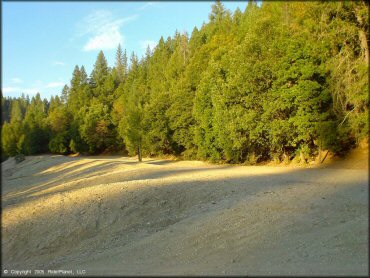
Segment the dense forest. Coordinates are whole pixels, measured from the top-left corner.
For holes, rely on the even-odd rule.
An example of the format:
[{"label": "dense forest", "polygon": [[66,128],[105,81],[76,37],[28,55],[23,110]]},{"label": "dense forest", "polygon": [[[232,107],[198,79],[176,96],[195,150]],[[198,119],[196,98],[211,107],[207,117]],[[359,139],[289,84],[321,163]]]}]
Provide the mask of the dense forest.
[{"label": "dense forest", "polygon": [[140,60],[133,52],[130,56],[118,46],[114,68],[109,66],[103,52],[99,53],[92,72],[88,76],[83,66],[75,66],[70,83],[64,87],[60,95],[42,100],[39,94],[33,97],[24,96],[17,98],[1,97],[2,113],[2,157],[20,154],[30,155],[49,152],[60,154],[76,153],[89,154],[126,152],[130,155],[148,156],[173,155],[186,158],[233,163],[253,163],[269,160],[281,161],[294,159],[307,162],[316,158],[325,150],[342,154],[363,140],[368,140],[369,122],[368,116],[369,94],[368,81],[369,5],[364,1],[320,2],[265,2],[259,7],[254,1],[250,1],[244,12],[238,9],[233,13],[225,9],[221,2],[214,3],[208,21],[200,29],[194,28],[191,34],[175,32],[173,37],[161,38],[153,51],[149,50]]}]

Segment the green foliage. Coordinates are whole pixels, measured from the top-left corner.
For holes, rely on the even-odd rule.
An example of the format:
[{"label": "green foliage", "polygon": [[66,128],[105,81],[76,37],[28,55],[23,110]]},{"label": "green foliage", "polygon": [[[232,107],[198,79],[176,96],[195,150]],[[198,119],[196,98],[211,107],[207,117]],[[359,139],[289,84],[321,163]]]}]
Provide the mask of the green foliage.
[{"label": "green foliage", "polygon": [[141,148],[143,143],[144,130],[143,125],[143,108],[140,102],[138,94],[133,94],[128,96],[125,107],[124,115],[118,126],[118,131],[120,135],[125,141],[126,147],[130,154],[133,155],[137,154],[139,148]]},{"label": "green foliage", "polygon": [[28,155],[32,155],[40,153],[44,153],[48,151],[49,134],[44,130],[37,126],[31,129],[27,129],[26,132],[27,136],[26,136],[24,145],[25,153]]},{"label": "green foliage", "polygon": [[17,138],[12,125],[6,122],[5,122],[3,126],[2,127],[2,147],[5,153],[10,156],[15,156],[17,153]]},{"label": "green foliage", "polygon": [[108,64],[103,52],[101,51],[100,51],[97,58],[94,68],[90,76],[90,79],[92,79],[94,83],[95,86],[98,87],[103,85],[109,73],[109,69]]},{"label": "green foliage", "polygon": [[69,129],[70,122],[71,120],[71,116],[65,107],[61,106],[59,106],[49,112],[47,120],[51,130],[55,133],[58,133],[63,132]]},{"label": "green foliage", "polygon": [[24,148],[26,148],[25,141],[26,139],[25,134],[22,134],[19,138],[19,139],[17,143],[17,152],[18,154],[22,154],[26,153],[26,149]]},{"label": "green foliage", "polygon": [[36,97],[33,97],[25,115],[25,118],[23,122],[23,130],[25,137],[23,147],[25,154],[30,155],[40,153],[48,152],[49,132],[46,119],[47,115],[47,102],[41,100],[40,94],[37,94]]},{"label": "green foliage", "polygon": [[125,81],[127,74],[127,58],[126,49],[123,53],[120,43],[119,45],[116,53],[116,65],[115,69],[117,73],[118,84],[119,83],[121,83]]},{"label": "green foliage", "polygon": [[53,139],[51,139],[48,145],[49,146],[49,150],[53,153],[61,154],[65,154],[69,151],[68,150],[69,137],[67,132],[57,134]]},{"label": "green foliage", "polygon": [[89,148],[89,152],[93,153],[100,152],[107,148],[114,143],[116,135],[111,120],[108,106],[101,103],[97,100],[94,100],[89,108],[82,108],[79,113],[83,115],[83,119],[79,127],[79,131],[82,139],[86,142]]}]

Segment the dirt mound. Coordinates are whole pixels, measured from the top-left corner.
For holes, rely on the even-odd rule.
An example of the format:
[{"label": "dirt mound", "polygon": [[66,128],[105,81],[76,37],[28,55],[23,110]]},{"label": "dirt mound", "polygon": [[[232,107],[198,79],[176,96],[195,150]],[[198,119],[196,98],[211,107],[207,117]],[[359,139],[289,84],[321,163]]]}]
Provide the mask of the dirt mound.
[{"label": "dirt mound", "polygon": [[357,148],[352,150],[347,154],[343,157],[330,157],[323,165],[323,166],[331,168],[342,169],[360,169],[365,170],[369,168],[369,151],[367,147],[363,147],[361,148]]}]

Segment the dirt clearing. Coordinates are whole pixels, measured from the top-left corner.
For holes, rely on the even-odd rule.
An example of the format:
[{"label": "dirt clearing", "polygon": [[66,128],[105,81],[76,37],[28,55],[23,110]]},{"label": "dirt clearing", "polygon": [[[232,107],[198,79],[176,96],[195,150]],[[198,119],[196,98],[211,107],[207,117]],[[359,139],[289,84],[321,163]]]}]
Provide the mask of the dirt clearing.
[{"label": "dirt clearing", "polygon": [[368,168],[366,155],[361,156],[361,163],[338,163],[319,168],[303,168],[259,166],[220,166],[199,162],[144,159],[143,163],[137,163],[135,158],[115,157],[71,157],[46,155],[29,157],[17,165],[11,158],[2,164],[2,234],[3,270],[42,269],[81,270],[85,270],[88,275],[362,275],[368,275]]}]

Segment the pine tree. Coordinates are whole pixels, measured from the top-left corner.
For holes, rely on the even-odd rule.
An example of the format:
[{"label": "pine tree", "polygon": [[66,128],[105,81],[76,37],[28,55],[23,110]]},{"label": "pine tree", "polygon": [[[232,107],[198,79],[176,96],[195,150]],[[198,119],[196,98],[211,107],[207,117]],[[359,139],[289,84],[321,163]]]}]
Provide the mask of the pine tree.
[{"label": "pine tree", "polygon": [[98,55],[89,78],[84,67],[75,66],[69,87],[65,86],[60,96],[52,97],[50,101],[42,100],[38,93],[30,102],[28,95],[17,98],[2,98],[2,149],[11,156],[19,153],[32,154],[49,150],[58,153],[78,152],[91,153],[125,149],[132,155],[150,155],[173,154],[196,158],[235,163],[245,162],[250,164],[269,159],[294,159],[306,161],[320,155],[324,149],[340,152],[368,139],[369,122],[368,117],[368,40],[369,32],[367,3],[361,1],[324,3],[308,2],[294,3],[264,2],[260,8],[255,1],[249,1],[244,13],[237,9],[232,15],[219,0],[212,7],[208,23],[204,23],[200,29],[195,27],[190,37],[177,31],[165,40],[162,36],[154,50],[148,48],[141,60],[133,53],[128,67],[126,52],[118,45],[114,69],[110,68],[102,50]]},{"label": "pine tree", "polygon": [[220,0],[217,0],[212,6],[211,8],[212,10],[211,14],[209,16],[210,21],[218,23],[222,21],[224,16],[226,15],[226,11],[224,6]]},{"label": "pine tree", "polygon": [[61,95],[61,99],[64,104],[67,104],[68,102],[70,91],[69,87],[67,86],[69,85],[65,85],[62,90]]},{"label": "pine tree", "polygon": [[119,82],[120,83],[124,82],[125,79],[127,74],[127,60],[126,49],[123,53],[121,47],[121,46],[119,43],[116,54],[116,62],[115,67],[116,69]]},{"label": "pine tree", "polygon": [[103,51],[100,51],[97,58],[96,62],[95,62],[93,70],[90,76],[90,77],[94,82],[94,84],[98,87],[99,87],[103,86],[104,82],[106,79],[109,73],[109,69],[107,61],[104,55]]}]

